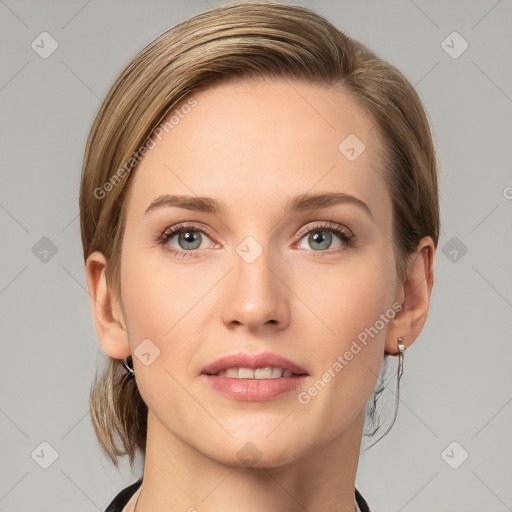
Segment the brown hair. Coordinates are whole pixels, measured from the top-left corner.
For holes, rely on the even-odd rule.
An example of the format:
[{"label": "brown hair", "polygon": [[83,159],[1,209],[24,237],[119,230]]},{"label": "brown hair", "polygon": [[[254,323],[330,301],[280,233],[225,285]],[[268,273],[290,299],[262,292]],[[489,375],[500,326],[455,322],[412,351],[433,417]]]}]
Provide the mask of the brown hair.
[{"label": "brown hair", "polygon": [[[419,97],[409,82],[396,68],[377,56],[364,45],[349,37],[321,16],[306,8],[270,2],[239,2],[196,15],[164,33],[139,52],[120,74],[109,91],[94,121],[86,145],[81,180],[79,203],[84,260],[95,250],[102,251],[107,261],[107,284],[121,297],[119,268],[126,213],[126,195],[130,176],[155,129],[178,102],[193,91],[231,79],[274,78],[298,79],[325,86],[339,85],[353,97],[375,122],[384,143],[382,167],[393,205],[393,244],[397,273],[403,282],[408,259],[422,237],[431,236],[436,248],[440,230],[436,158],[428,122]],[[93,424],[101,446],[117,468],[117,456],[128,455],[132,466],[137,448],[145,455],[147,408],[138,391],[135,379],[127,380],[122,361],[110,358],[107,370],[100,376],[96,373],[90,396],[90,407]],[[116,436],[121,440],[121,450],[116,443]]]}]

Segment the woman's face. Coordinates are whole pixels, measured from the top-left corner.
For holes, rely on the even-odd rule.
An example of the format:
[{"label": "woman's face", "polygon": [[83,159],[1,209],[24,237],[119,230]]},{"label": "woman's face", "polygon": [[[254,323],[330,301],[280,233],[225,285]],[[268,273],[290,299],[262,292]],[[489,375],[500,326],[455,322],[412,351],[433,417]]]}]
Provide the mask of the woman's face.
[{"label": "woman's face", "polygon": [[[170,445],[178,440],[213,459],[237,466],[251,458],[258,466],[286,464],[329,442],[360,424],[382,364],[387,326],[402,298],[392,247],[392,204],[381,172],[377,128],[345,92],[299,82],[280,81],[222,85],[193,94],[196,103],[184,101],[174,109],[173,129],[161,131],[131,178],[121,262],[121,299],[139,390],[148,407],[154,431]],[[255,372],[265,380],[207,376],[202,371],[221,357],[240,353],[253,354],[271,353],[290,360],[307,375],[269,380],[266,371]],[[202,209],[180,207],[180,201],[151,203],[165,195],[208,199]],[[345,201],[299,200],[321,194],[339,194],[358,198]],[[187,228],[166,238],[161,234],[180,224]],[[226,363],[232,368],[248,363]],[[230,391],[220,391],[222,381]],[[257,367],[268,366],[263,359]]]}]

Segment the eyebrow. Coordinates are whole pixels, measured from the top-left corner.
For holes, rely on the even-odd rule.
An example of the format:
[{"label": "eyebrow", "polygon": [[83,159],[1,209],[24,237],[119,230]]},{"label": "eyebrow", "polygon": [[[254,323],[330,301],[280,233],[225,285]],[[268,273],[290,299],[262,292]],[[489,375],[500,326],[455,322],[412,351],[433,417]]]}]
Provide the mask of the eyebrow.
[{"label": "eyebrow", "polygon": [[[334,206],[340,204],[351,204],[363,210],[374,220],[373,214],[367,204],[361,200],[351,195],[341,192],[332,192],[334,193],[301,194],[287,201],[284,211],[285,214],[292,212],[299,212],[313,210],[317,210]],[[226,215],[228,209],[224,203],[208,197],[173,195],[164,194],[154,199],[146,209],[145,214],[153,210],[165,207],[176,207],[194,211],[200,211],[217,215]]]}]

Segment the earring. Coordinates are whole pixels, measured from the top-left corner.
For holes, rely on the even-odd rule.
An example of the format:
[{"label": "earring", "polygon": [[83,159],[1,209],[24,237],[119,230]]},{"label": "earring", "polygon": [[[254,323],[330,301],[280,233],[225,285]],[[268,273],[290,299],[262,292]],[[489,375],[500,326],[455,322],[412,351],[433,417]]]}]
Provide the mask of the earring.
[{"label": "earring", "polygon": [[374,442],[370,445],[366,447],[366,450],[373,446],[381,439],[386,436],[393,426],[396,420],[398,408],[399,400],[400,380],[402,376],[403,372],[403,363],[405,347],[405,337],[397,337],[398,359],[398,366],[396,386],[395,399],[395,408],[394,415],[393,419],[391,423],[384,433]]},{"label": "earring", "polygon": [[[134,378],[135,374],[134,372],[133,365],[132,356],[128,356],[128,358],[124,358],[123,363],[128,372],[126,373],[128,379]],[[130,363],[129,365],[128,361],[129,359]]]},{"label": "earring", "polygon": [[399,359],[398,364],[398,382],[403,373],[403,361],[404,357],[405,345],[404,343],[405,339],[404,337],[398,337],[397,340],[397,347],[399,352],[398,355]]}]

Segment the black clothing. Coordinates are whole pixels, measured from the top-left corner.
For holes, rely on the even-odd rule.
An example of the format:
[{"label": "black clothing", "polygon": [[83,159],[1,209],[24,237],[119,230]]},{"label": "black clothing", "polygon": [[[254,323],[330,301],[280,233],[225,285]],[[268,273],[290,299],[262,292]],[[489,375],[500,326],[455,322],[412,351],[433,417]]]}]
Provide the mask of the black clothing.
[{"label": "black clothing", "polygon": [[[119,492],[113,500],[108,506],[105,510],[105,512],[121,512],[130,499],[142,484],[142,478],[141,478]],[[367,503],[356,487],[355,492],[355,497],[358,505],[362,512],[371,512]]]}]

